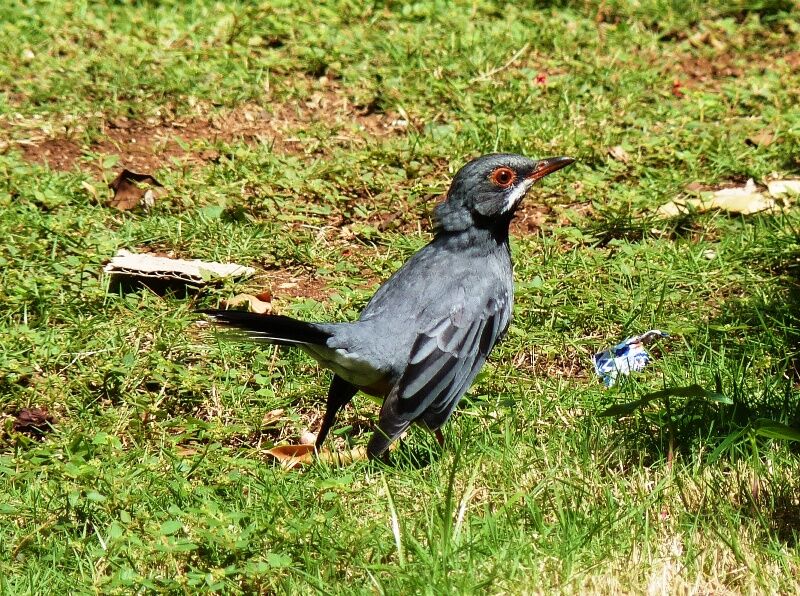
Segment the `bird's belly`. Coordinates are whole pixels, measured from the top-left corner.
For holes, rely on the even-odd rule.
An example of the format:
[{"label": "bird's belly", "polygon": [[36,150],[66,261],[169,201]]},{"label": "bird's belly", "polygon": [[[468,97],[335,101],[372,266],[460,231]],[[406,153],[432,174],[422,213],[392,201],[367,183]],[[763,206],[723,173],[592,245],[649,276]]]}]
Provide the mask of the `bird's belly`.
[{"label": "bird's belly", "polygon": [[389,384],[387,375],[370,364],[368,360],[354,351],[339,349],[329,349],[308,352],[323,366],[330,369],[344,380],[354,385],[367,394],[377,397],[385,397],[389,389]]}]

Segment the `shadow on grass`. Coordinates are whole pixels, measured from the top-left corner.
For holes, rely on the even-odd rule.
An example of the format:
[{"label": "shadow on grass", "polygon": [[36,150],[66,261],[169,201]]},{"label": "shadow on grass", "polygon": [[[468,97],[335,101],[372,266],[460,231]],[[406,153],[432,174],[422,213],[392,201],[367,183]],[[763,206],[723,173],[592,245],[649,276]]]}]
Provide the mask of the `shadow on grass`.
[{"label": "shadow on grass", "polygon": [[[635,411],[636,419],[612,432],[634,464],[647,466],[670,461],[678,454],[695,465],[702,459],[701,468],[716,478],[705,490],[733,506],[742,516],[758,520],[779,541],[793,547],[800,543],[800,486],[795,472],[800,461],[800,337],[800,233],[792,229],[791,233],[777,232],[744,256],[765,281],[762,287],[745,287],[745,296],[727,300],[719,309],[719,315],[708,322],[706,334],[697,344],[701,356],[697,361],[714,362],[715,387],[707,387],[707,395],[662,397]],[[720,469],[736,468],[740,464],[750,471],[750,477],[729,478]],[[714,515],[715,503],[701,506]],[[766,222],[765,234],[779,229]]]}]

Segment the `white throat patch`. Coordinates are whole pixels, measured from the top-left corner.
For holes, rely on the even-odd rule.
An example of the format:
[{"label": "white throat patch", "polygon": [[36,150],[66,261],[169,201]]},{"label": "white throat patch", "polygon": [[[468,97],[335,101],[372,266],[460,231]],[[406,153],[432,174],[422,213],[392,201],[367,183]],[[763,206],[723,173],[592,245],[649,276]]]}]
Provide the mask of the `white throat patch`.
[{"label": "white throat patch", "polygon": [[512,190],[506,199],[503,209],[503,213],[510,212],[514,207],[528,191],[535,180],[528,178],[526,178],[516,187]]}]

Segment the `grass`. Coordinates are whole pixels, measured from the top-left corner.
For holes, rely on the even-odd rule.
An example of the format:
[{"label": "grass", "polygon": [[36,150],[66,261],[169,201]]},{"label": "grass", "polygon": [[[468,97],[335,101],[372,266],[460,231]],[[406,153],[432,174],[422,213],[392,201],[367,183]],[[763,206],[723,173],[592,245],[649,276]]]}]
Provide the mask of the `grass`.
[{"label": "grass", "polygon": [[[800,174],[799,10],[795,2],[547,2],[531,8],[489,3],[227,3],[194,2],[10,2],[0,8],[0,348],[0,593],[133,592],[465,593],[480,592],[795,592],[800,588],[798,444],[781,432],[765,437],[763,420],[800,428],[799,349],[800,220],[796,212],[739,217],[712,212],[659,221],[655,208],[690,189]],[[380,282],[430,238],[430,212],[457,168],[474,155],[497,150],[576,157],[578,162],[534,190],[513,229],[517,299],[513,326],[447,428],[444,452],[422,432],[412,431],[389,467],[357,463],[342,468],[319,463],[297,474],[272,465],[264,451],[318,424],[329,376],[301,353],[220,342],[196,330],[194,310],[241,292],[272,288],[278,311],[311,320],[353,319]],[[109,292],[101,268],[119,247],[253,265],[259,274],[187,297]],[[622,338],[657,326],[671,333],[646,371],[607,391],[592,375],[590,354]],[[168,191],[150,212],[107,208],[107,187],[122,165],[152,172]],[[599,416],[607,408],[661,390],[696,385],[724,396],[723,404],[689,396],[657,400],[623,418]],[[363,444],[377,408],[359,397],[341,416],[333,445]],[[42,439],[12,429],[16,411],[46,407],[56,421]],[[285,410],[276,424],[261,423],[275,409]],[[751,141],[766,130],[771,142]]]}]

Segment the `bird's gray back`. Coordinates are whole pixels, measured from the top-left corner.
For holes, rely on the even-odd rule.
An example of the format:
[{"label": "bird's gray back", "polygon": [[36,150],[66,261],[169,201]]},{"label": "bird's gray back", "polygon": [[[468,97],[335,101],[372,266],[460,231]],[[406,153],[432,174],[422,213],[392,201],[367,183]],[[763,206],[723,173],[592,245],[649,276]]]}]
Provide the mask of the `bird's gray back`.
[{"label": "bird's gray back", "polygon": [[504,332],[507,327],[513,303],[513,287],[510,258],[507,245],[493,244],[487,255],[487,245],[450,242],[448,238],[438,237],[413,257],[380,287],[363,311],[358,322],[330,325],[334,335],[328,344],[331,348],[345,349],[349,346],[359,345],[359,358],[379,366],[392,383],[407,367],[412,347],[419,336],[444,319],[459,311],[457,315],[469,320],[480,318],[490,301],[502,310],[498,317],[501,325],[492,339],[490,349]]}]

